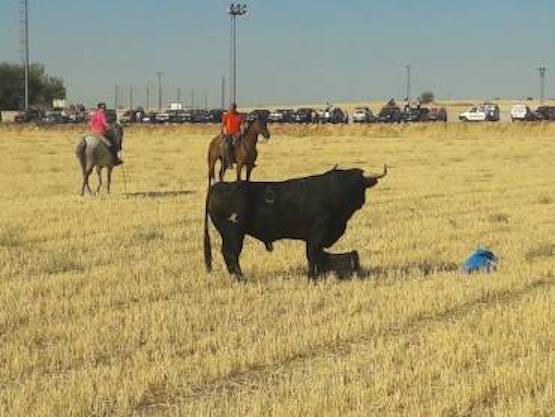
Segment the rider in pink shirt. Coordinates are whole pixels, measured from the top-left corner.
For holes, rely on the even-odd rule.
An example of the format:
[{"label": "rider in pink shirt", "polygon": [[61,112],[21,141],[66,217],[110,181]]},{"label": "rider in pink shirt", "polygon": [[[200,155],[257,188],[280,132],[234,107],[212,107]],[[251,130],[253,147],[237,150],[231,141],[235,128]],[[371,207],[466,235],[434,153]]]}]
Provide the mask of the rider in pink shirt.
[{"label": "rider in pink shirt", "polygon": [[116,166],[122,163],[117,154],[117,151],[112,143],[108,138],[111,133],[111,129],[108,123],[105,111],[106,109],[106,103],[99,103],[97,107],[97,111],[93,114],[89,122],[89,128],[92,134],[105,144],[110,150],[114,156]]}]

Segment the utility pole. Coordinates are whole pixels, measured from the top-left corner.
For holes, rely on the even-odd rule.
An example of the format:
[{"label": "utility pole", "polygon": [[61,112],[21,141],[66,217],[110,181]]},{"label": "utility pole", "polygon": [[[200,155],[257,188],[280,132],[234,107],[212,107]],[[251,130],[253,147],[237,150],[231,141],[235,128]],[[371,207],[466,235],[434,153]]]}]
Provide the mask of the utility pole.
[{"label": "utility pole", "polygon": [[207,110],[208,110],[208,94],[206,89],[204,92],[204,109]]},{"label": "utility pole", "polygon": [[230,99],[233,103],[237,101],[237,26],[236,22],[237,16],[244,16],[247,12],[247,6],[244,4],[235,3],[231,3],[228,10],[228,13],[231,17],[231,86],[231,95]]},{"label": "utility pole", "polygon": [[409,105],[410,107],[411,96],[410,98],[411,82],[411,65],[407,65],[405,66],[407,73],[407,77],[406,92],[406,96],[407,102]]},{"label": "utility pole", "polygon": [[181,103],[181,88],[178,88],[177,91],[177,102],[180,103]]},{"label": "utility pole", "polygon": [[158,106],[160,112],[162,109],[162,72],[158,72],[156,73],[158,80]]},{"label": "utility pole", "polygon": [[130,108],[132,111],[133,107],[133,86],[130,86],[129,91]]},{"label": "utility pole", "polygon": [[545,76],[547,69],[546,67],[540,67],[536,69],[539,72],[540,76],[540,104],[543,104],[545,97]]},{"label": "utility pole", "polygon": [[222,77],[221,82],[221,109],[224,110],[225,108],[225,77]]},{"label": "utility pole", "polygon": [[195,107],[195,92],[193,88],[191,91],[191,109],[194,109]]},{"label": "utility pole", "polygon": [[146,110],[149,111],[150,109],[150,88],[148,85],[146,88]]},{"label": "utility pole", "polygon": [[30,64],[29,55],[29,0],[21,0],[21,17],[22,31],[21,35],[22,39],[24,71],[24,104],[26,110],[30,105],[29,98],[29,68]]},{"label": "utility pole", "polygon": [[117,110],[119,98],[119,90],[118,85],[115,85],[114,100],[114,109]]}]

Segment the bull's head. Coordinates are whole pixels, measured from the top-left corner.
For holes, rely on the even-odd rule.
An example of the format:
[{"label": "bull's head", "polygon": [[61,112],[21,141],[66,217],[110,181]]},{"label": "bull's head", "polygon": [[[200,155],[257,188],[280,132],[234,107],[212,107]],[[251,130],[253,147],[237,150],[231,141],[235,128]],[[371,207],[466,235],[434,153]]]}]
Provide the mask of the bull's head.
[{"label": "bull's head", "polygon": [[365,184],[366,188],[370,188],[374,186],[378,183],[378,179],[380,179],[386,176],[387,174],[387,167],[388,166],[384,165],[384,170],[383,174],[374,176],[365,176],[364,179]]}]

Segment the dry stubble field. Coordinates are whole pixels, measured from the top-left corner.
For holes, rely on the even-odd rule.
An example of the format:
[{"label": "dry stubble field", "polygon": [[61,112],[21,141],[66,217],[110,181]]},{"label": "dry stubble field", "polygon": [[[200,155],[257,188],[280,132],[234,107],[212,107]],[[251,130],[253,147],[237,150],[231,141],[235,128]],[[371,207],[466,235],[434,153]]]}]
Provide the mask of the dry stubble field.
[{"label": "dry stubble field", "polygon": [[[123,194],[122,169],[115,171],[114,194],[95,198],[78,196],[79,176],[72,149],[80,131],[1,128],[0,209],[0,416],[11,416],[354,416],[552,416],[554,411],[555,323],[555,125],[455,125],[444,126],[305,128],[275,128],[270,143],[260,146],[259,164],[253,179],[281,179],[322,172],[335,165],[379,171],[384,162],[391,166],[390,175],[367,193],[367,205],[354,216],[343,239],[334,247],[335,251],[357,249],[366,270],[364,277],[343,281],[331,277],[311,285],[305,278],[304,248],[299,242],[278,242],[272,255],[265,252],[263,245],[248,238],[241,260],[249,283],[235,284],[224,274],[216,230],[212,227],[216,273],[205,275],[201,253],[202,216],[206,185],[205,150],[214,128],[128,129],[126,139],[127,196]],[[489,246],[503,258],[498,271],[490,276],[463,276],[457,269],[464,257],[479,245]]]}]

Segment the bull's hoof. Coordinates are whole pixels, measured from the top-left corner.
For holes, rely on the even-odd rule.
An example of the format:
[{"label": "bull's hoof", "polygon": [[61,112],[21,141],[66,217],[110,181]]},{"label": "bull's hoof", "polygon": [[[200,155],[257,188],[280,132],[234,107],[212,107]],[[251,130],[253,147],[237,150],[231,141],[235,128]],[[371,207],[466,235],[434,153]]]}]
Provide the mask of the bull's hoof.
[{"label": "bull's hoof", "polygon": [[242,273],[233,273],[232,276],[238,283],[246,283],[246,279]]},{"label": "bull's hoof", "polygon": [[273,252],[273,243],[271,242],[265,242],[265,246],[267,251],[269,252]]}]

